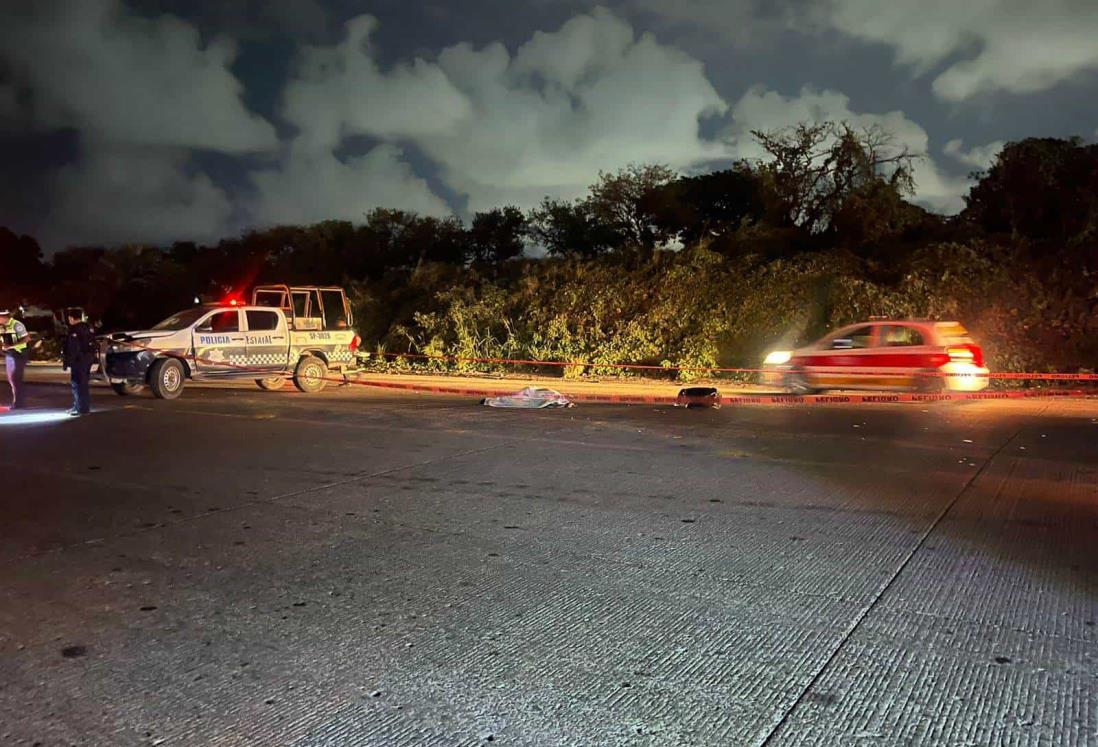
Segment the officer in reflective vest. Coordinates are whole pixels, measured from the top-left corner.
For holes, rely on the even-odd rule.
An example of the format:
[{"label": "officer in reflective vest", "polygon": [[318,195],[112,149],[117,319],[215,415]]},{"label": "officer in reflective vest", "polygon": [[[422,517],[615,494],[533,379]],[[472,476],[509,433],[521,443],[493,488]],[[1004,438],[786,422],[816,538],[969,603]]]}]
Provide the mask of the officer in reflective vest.
[{"label": "officer in reflective vest", "polygon": [[23,382],[27,356],[29,337],[26,327],[20,322],[14,319],[10,310],[0,308],[0,343],[4,356],[7,377],[12,393],[12,400],[10,409],[18,409],[26,406],[25,397],[25,388]]}]

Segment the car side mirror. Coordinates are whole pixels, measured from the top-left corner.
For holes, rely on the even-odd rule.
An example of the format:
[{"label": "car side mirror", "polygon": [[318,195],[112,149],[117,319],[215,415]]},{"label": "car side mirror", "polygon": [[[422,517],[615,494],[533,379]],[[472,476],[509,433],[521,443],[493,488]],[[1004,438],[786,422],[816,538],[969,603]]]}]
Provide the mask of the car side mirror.
[{"label": "car side mirror", "polygon": [[213,331],[212,326],[213,325],[207,324],[200,326],[195,328],[195,331],[201,333],[209,333]]},{"label": "car side mirror", "polygon": [[833,340],[831,346],[832,349],[842,350],[851,349],[853,348],[853,341],[848,338],[838,338]]}]

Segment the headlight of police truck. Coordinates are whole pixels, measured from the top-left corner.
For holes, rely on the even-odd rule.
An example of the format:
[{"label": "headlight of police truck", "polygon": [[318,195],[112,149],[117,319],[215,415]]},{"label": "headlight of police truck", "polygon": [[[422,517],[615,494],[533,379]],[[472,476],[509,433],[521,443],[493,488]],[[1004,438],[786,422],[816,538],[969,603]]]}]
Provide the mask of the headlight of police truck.
[{"label": "headlight of police truck", "polygon": [[772,351],[764,358],[764,366],[779,366],[788,363],[791,359],[791,351]]}]

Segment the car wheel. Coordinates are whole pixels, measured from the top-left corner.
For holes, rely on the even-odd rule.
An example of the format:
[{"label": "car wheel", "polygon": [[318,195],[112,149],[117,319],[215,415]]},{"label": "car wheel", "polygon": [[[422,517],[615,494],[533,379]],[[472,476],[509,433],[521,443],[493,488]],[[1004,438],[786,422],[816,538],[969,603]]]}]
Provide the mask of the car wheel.
[{"label": "car wheel", "polygon": [[324,361],[317,357],[312,355],[302,357],[295,370],[293,377],[294,385],[301,391],[307,393],[318,393],[325,387],[328,370]]},{"label": "car wheel", "polygon": [[286,382],[284,375],[260,379],[256,379],[256,384],[262,389],[266,391],[277,391],[283,388]]},{"label": "car wheel", "polygon": [[811,386],[803,372],[799,370],[795,370],[786,374],[784,384],[786,391],[792,394],[800,396],[816,394],[819,390]]},{"label": "car wheel", "polygon": [[945,377],[941,376],[941,372],[935,369],[924,369],[919,371],[916,377],[915,390],[920,393],[933,394],[941,393],[947,390],[947,383]]},{"label": "car wheel", "polygon": [[112,382],[110,385],[113,391],[120,396],[127,396],[136,394],[143,390],[143,385],[125,381],[123,382]]},{"label": "car wheel", "polygon": [[185,371],[182,363],[174,358],[161,358],[154,363],[151,370],[149,384],[153,393],[157,398],[170,400],[178,398],[183,391],[185,380]]}]

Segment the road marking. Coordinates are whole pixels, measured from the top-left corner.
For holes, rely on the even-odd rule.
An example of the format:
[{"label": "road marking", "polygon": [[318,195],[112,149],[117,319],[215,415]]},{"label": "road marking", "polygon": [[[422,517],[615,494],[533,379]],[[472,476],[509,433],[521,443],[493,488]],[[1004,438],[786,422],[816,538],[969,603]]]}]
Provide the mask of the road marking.
[{"label": "road marking", "polygon": [[[960,489],[946,505],[891,574],[878,588],[874,595],[849,624],[832,650],[789,706],[772,722],[769,729],[763,737],[754,743],[758,747],[766,747],[774,738],[842,651],[853,635],[908,566],[916,554],[966,492],[971,488],[986,469],[1022,432],[1026,426],[1022,426],[991,454],[977,470],[965,482]],[[1038,415],[1042,415],[1049,405],[1046,405]]]}]

